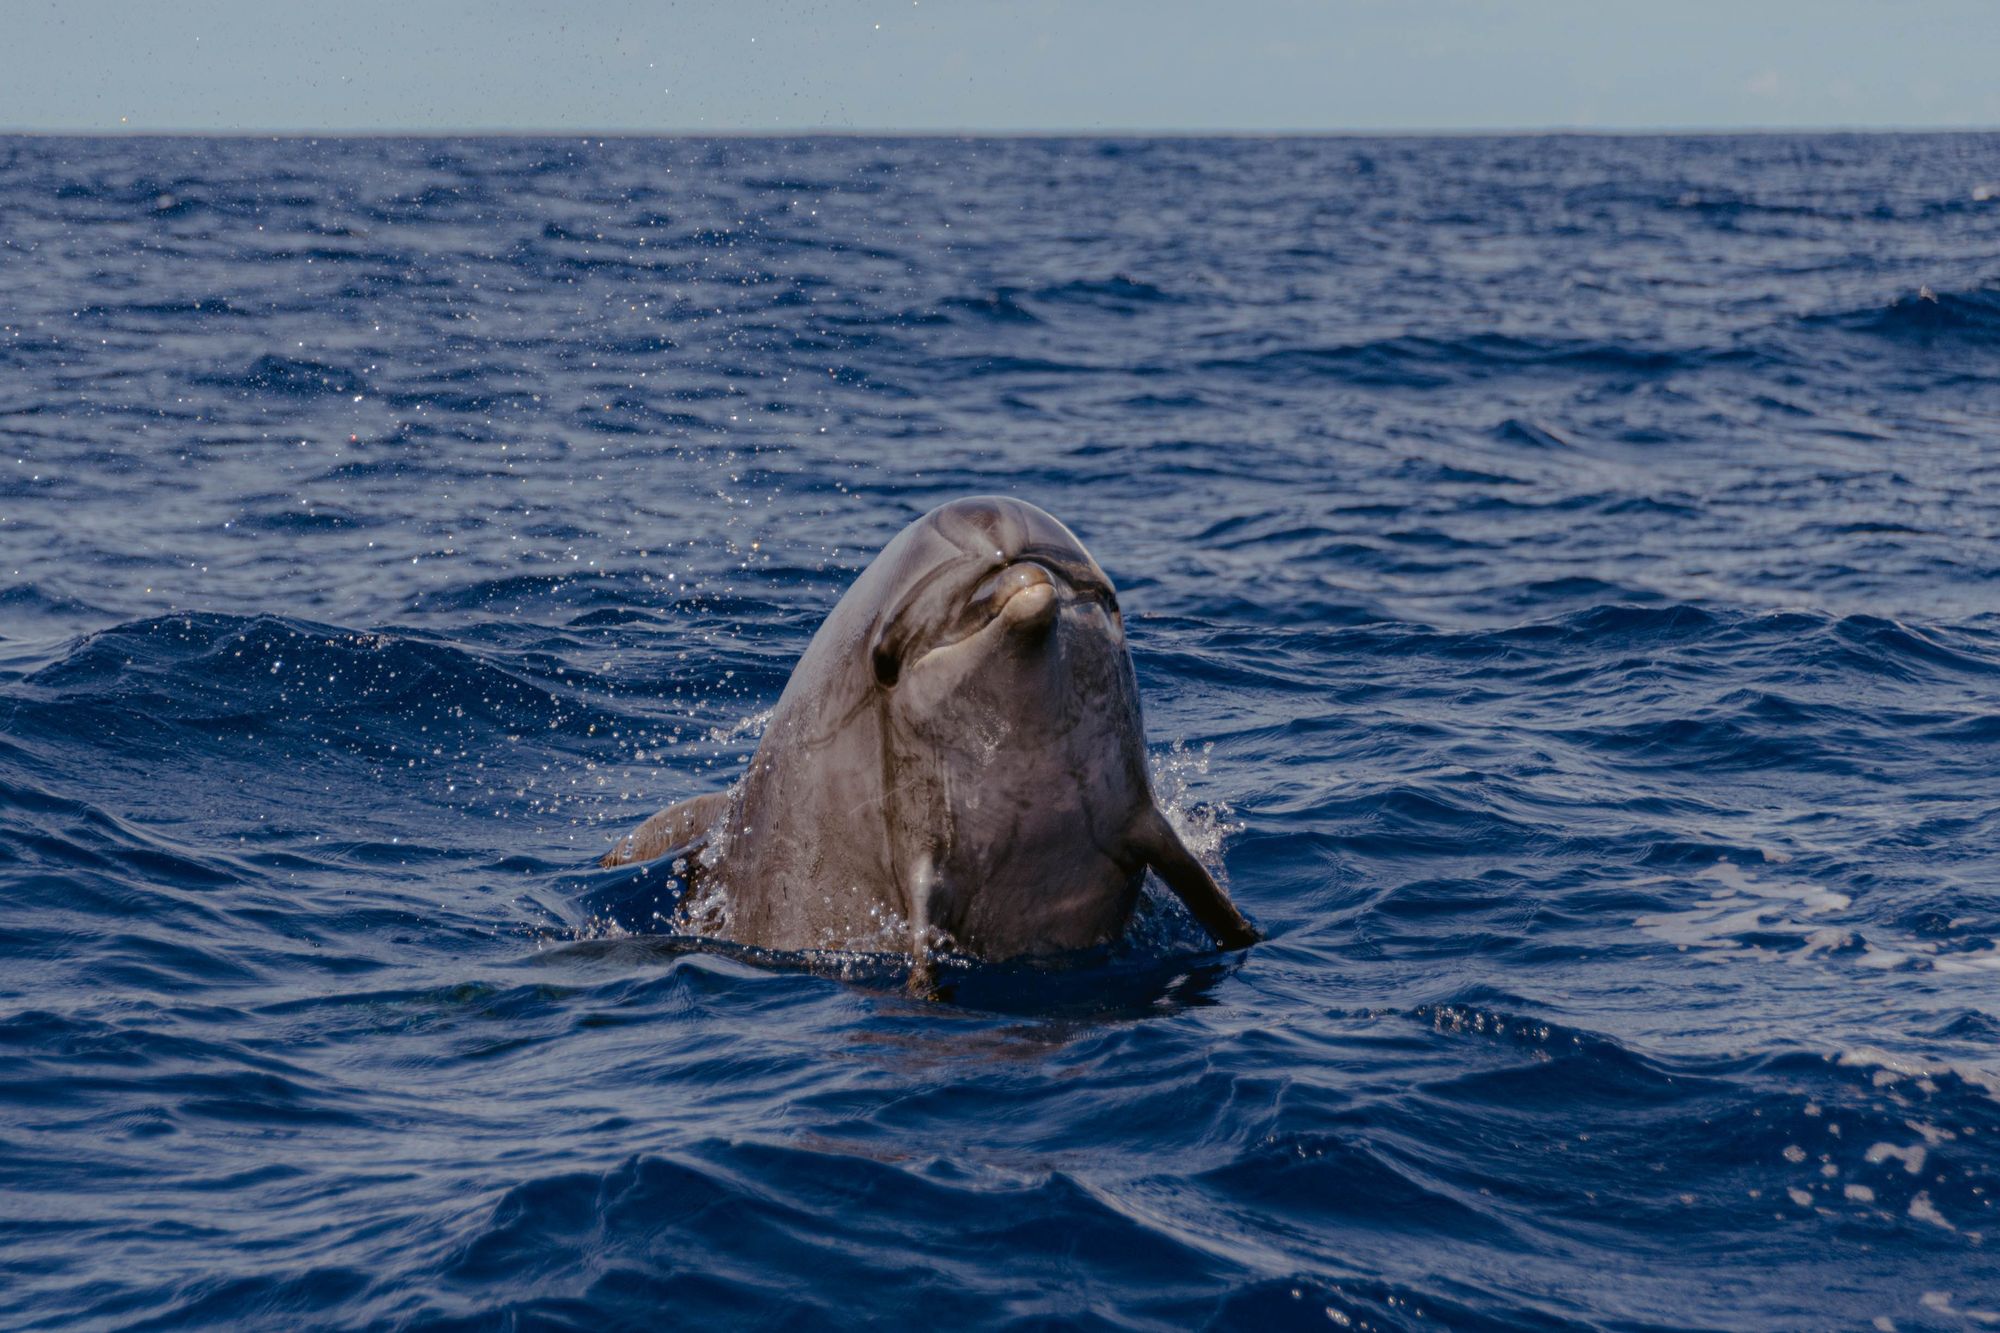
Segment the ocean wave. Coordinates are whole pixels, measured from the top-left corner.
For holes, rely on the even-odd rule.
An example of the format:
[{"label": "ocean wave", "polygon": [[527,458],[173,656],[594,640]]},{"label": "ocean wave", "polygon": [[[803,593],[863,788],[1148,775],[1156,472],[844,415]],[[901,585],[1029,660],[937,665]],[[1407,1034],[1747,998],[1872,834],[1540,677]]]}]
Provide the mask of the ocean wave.
[{"label": "ocean wave", "polygon": [[950,298],[940,304],[945,310],[959,312],[982,321],[1033,324],[1041,322],[1034,314],[1017,300],[1018,291],[1004,288],[987,297],[966,297]]},{"label": "ocean wave", "polygon": [[1248,357],[1208,359],[1198,365],[1203,370],[1244,374],[1256,377],[1321,375],[1365,386],[1443,387],[1459,380],[1509,374],[1583,371],[1618,376],[1651,377],[1744,359],[1752,353],[1730,348],[1692,348],[1677,350],[1554,337],[1526,337],[1494,332],[1449,338],[1412,334],[1346,344],[1289,348]]},{"label": "ocean wave", "polygon": [[59,619],[70,622],[104,616],[101,609],[74,596],[52,591],[31,582],[0,587],[0,612],[4,612],[6,619],[0,622],[0,641],[9,637],[8,629],[16,630],[34,618]]},{"label": "ocean wave", "polygon": [[187,731],[196,735],[280,733],[337,743],[353,752],[380,754],[448,722],[454,734],[476,726],[514,732],[611,724],[613,716],[581,698],[576,688],[539,684],[448,644],[411,636],[347,630],[276,616],[242,617],[195,613],[132,622],[90,635],[61,658],[25,678],[33,691],[14,702],[15,724],[52,732],[75,727],[140,748],[159,745],[163,731]]},{"label": "ocean wave", "polygon": [[1075,279],[1037,289],[1036,298],[1042,301],[1088,305],[1118,313],[1129,313],[1146,306],[1177,303],[1184,299],[1150,282],[1134,279],[1122,274],[1116,274],[1106,279]]},{"label": "ocean wave", "polygon": [[[534,1294],[505,1306],[516,1317],[558,1316],[567,1307],[619,1312],[641,1319],[666,1306],[694,1317],[816,1317],[841,1321],[882,1305],[874,1293],[902,1290],[944,1317],[987,1323],[992,1258],[1027,1267],[1061,1254],[1093,1264],[1115,1259],[1115,1286],[1091,1297],[1092,1303],[1124,1297],[1165,1316],[1173,1294],[1215,1266],[1206,1256],[1153,1234],[1061,1173],[1021,1185],[956,1180],[857,1152],[810,1151],[778,1143],[702,1144],[686,1155],[637,1157],[607,1171],[554,1174],[513,1188],[493,1208],[490,1219],[444,1266],[452,1287],[468,1292],[495,1285]],[[738,1254],[758,1253],[767,1272],[804,1272],[822,1241],[837,1236],[853,1281],[840,1294],[808,1286],[767,1292],[746,1308],[741,1286],[711,1271],[717,1234]],[[1076,1296],[1052,1292],[1013,1297],[1013,1319],[1058,1318],[1075,1308]],[[578,1280],[585,1261],[608,1278]],[[809,1188],[797,1189],[798,1167],[808,1167]]]},{"label": "ocean wave", "polygon": [[265,354],[240,371],[211,374],[199,377],[201,383],[210,387],[247,393],[275,394],[282,397],[306,399],[335,394],[365,393],[366,385],[357,373],[349,369],[308,359]]},{"label": "ocean wave", "polygon": [[2000,340],[2000,291],[1983,287],[1962,293],[1936,292],[1924,285],[1915,293],[1895,297],[1887,305],[1814,317],[1815,323],[1888,339],[1927,345],[1942,341],[1982,345]]}]

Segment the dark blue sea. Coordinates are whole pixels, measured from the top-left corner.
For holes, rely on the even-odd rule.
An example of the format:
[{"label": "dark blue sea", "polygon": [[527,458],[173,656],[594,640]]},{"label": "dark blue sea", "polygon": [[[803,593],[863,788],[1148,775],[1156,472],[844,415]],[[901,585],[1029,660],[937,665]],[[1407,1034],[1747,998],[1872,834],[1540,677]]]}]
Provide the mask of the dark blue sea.
[{"label": "dark blue sea", "polygon": [[[2000,135],[1694,138],[0,140],[0,1327],[545,1329],[860,1325],[1028,1329],[1967,1329],[2000,1318]],[[802,966],[664,934],[643,872],[593,862],[644,814],[733,779],[812,630],[882,543],[934,503],[1001,491],[1064,518],[1120,585],[1162,798],[1270,939],[1245,953],[1206,953],[1162,894],[1127,944],[1066,968],[963,968],[946,1003],[911,998],[881,960]]]}]

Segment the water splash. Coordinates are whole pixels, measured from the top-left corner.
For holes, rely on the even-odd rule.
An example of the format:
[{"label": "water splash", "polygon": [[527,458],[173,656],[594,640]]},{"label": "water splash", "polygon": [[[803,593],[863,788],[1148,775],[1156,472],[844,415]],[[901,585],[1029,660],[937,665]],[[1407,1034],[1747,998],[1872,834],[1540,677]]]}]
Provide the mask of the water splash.
[{"label": "water splash", "polygon": [[1166,749],[1149,751],[1148,761],[1155,802],[1187,847],[1220,881],[1226,883],[1226,869],[1221,852],[1228,838],[1244,829],[1225,800],[1212,792],[1197,795],[1197,788],[1206,785],[1215,748],[1212,742],[1205,743],[1197,750],[1191,750],[1178,738]]}]

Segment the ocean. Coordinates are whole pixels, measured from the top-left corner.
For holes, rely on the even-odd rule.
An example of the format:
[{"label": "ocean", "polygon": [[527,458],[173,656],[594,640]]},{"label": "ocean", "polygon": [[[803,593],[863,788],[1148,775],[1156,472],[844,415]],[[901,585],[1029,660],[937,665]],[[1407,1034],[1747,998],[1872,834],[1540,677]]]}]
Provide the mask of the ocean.
[{"label": "ocean", "polygon": [[[0,139],[0,1326],[615,1329],[883,1324],[1016,1329],[1962,1329],[2000,1318],[2000,135],[1807,135],[1725,137]],[[662,933],[657,879],[594,859],[653,809],[732,781],[810,634],[875,550],[933,504],[983,492],[1024,497],[1073,527],[1120,587],[1160,797],[1269,939],[1238,954],[1208,951],[1161,892],[1122,945],[1067,967],[964,967],[948,1003],[908,996],[892,961],[771,959]]]}]

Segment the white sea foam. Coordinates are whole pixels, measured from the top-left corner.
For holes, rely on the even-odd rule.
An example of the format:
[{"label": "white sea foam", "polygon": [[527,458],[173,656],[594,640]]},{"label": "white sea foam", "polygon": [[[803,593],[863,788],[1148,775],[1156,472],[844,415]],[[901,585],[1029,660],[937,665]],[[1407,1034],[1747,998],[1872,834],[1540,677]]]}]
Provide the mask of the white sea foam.
[{"label": "white sea foam", "polygon": [[[1953,1316],[1979,1324],[1989,1326],[2000,1325],[2000,1312],[1989,1310],[1954,1306],[1951,1292],[1928,1291],[1921,1296],[1921,1303],[1925,1309],[1938,1314]],[[1916,1215],[1914,1202],[1911,1215]]]},{"label": "white sea foam", "polygon": [[[1723,858],[1696,876],[1719,887],[1711,895],[1680,911],[1642,915],[1634,921],[1638,927],[1681,948],[1723,952],[1769,960],[1783,959],[1795,964],[1820,953],[1847,947],[1853,938],[1847,931],[1813,922],[1810,918],[1847,909],[1850,898],[1801,879],[1766,879]],[[1744,942],[1742,935],[1791,936],[1802,941],[1802,948],[1782,952]]]},{"label": "white sea foam", "polygon": [[[1874,930],[1877,939],[1815,918],[1847,910],[1852,899],[1801,878],[1770,878],[1722,858],[1696,876],[1719,887],[1708,896],[1682,910],[1642,915],[1634,919],[1637,927],[1684,950],[1799,965],[1837,953],[1856,966],[1887,973],[1915,962],[1926,963],[1934,974],[1961,975],[2000,972],[2000,946],[1957,952],[1942,952],[1938,943]],[[1750,935],[1798,939],[1798,948],[1775,949],[1744,939]],[[1664,876],[1633,882],[1642,886],[1671,882]],[[1765,851],[1766,863],[1789,861],[1789,857]]]},{"label": "white sea foam", "polygon": [[[1979,1087],[1995,1098],[2000,1098],[2000,1060],[1937,1060],[1886,1051],[1877,1047],[1864,1045],[1844,1049],[1838,1057],[1839,1065],[1874,1069],[1873,1081],[1878,1086],[1890,1086],[1906,1078],[1914,1080],[1918,1089],[1928,1093],[1936,1090],[1935,1078],[1944,1075],[1955,1076],[1967,1084]],[[1907,1121],[1925,1141],[1925,1145],[1934,1146],[1939,1140],[1932,1135],[1949,1135],[1949,1132]]]}]

